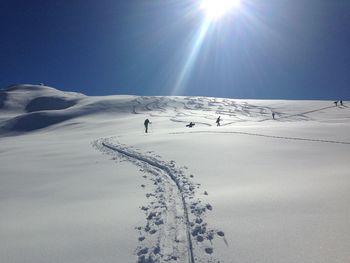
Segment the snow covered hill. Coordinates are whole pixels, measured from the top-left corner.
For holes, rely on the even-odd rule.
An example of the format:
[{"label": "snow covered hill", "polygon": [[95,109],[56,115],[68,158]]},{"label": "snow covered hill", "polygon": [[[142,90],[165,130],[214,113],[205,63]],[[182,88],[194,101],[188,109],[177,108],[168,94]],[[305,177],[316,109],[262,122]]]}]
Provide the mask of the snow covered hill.
[{"label": "snow covered hill", "polygon": [[[120,96],[91,97],[76,93],[60,91],[46,86],[18,85],[0,91],[0,262],[8,263],[19,262],[177,262],[302,263],[342,263],[350,261],[350,180],[349,176],[350,144],[350,102],[337,107],[330,101],[239,100],[203,97],[154,97]],[[144,132],[143,122],[147,117],[151,122],[148,134]],[[196,123],[192,129],[184,127],[190,122]],[[222,120],[219,128],[215,122],[219,115]]]}]

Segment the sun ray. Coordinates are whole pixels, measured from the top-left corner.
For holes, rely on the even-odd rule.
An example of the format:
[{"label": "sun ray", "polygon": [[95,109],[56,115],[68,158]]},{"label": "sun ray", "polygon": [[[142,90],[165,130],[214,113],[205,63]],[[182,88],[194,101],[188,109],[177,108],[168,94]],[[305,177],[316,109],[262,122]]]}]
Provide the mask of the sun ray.
[{"label": "sun ray", "polygon": [[203,0],[199,6],[199,10],[201,10],[204,12],[205,16],[197,32],[192,39],[189,46],[187,56],[183,63],[179,74],[177,78],[173,89],[170,95],[183,95],[183,91],[186,89],[186,86],[193,71],[196,61],[201,50],[205,39],[209,30],[212,25],[216,24],[219,18],[227,14],[233,9],[239,8],[240,4],[240,0]]},{"label": "sun ray", "polygon": [[191,42],[192,43],[193,43],[188,56],[180,72],[179,76],[176,81],[176,83],[172,92],[172,95],[177,95],[182,94],[182,93],[186,86],[186,83],[192,71],[195,62],[197,58],[204,41],[206,35],[210,26],[210,20],[206,19],[205,19],[197,33]]}]

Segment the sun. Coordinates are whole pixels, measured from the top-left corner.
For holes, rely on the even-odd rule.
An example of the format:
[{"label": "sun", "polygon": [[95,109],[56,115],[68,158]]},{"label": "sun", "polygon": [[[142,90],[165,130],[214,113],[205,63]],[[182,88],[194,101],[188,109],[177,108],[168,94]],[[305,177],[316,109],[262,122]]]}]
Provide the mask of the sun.
[{"label": "sun", "polygon": [[239,8],[240,4],[240,0],[203,0],[200,6],[202,10],[204,10],[205,13],[208,19],[213,20],[217,19],[223,16],[229,12],[233,9],[235,9]]}]

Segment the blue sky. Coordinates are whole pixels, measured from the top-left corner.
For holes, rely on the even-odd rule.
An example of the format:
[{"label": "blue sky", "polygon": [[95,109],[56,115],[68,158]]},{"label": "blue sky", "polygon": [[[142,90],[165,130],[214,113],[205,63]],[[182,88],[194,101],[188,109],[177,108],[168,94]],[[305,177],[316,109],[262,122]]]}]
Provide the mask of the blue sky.
[{"label": "blue sky", "polygon": [[350,0],[243,0],[239,9],[208,25],[203,12],[199,7],[201,1],[187,0],[71,0],[0,0],[0,88],[15,83],[44,83],[59,89],[82,92],[88,95],[126,94],[145,95],[197,95],[235,98],[286,99],[350,99]]}]

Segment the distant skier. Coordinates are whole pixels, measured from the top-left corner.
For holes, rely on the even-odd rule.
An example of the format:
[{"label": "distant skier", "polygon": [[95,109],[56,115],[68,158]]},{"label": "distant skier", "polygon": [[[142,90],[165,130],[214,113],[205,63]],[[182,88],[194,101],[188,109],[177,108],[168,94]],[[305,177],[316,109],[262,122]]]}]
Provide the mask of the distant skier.
[{"label": "distant skier", "polygon": [[221,120],[220,116],[219,116],[216,121],[217,126],[220,126],[220,122]]},{"label": "distant skier", "polygon": [[338,104],[337,106],[338,102],[338,101],[335,101],[334,103],[337,108]]},{"label": "distant skier", "polygon": [[343,102],[344,101],[340,100],[340,105],[343,106]]},{"label": "distant skier", "polygon": [[275,114],[276,113],[272,112],[272,117],[275,121]]},{"label": "distant skier", "polygon": [[145,129],[145,133],[148,133],[148,125],[152,123],[148,120],[150,119],[146,119],[144,122]]},{"label": "distant skier", "polygon": [[195,123],[191,122],[185,126],[191,128],[195,125]]}]

